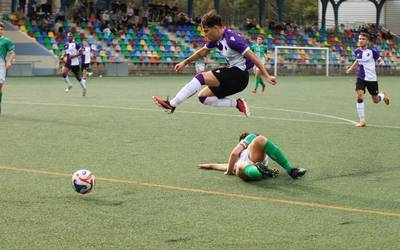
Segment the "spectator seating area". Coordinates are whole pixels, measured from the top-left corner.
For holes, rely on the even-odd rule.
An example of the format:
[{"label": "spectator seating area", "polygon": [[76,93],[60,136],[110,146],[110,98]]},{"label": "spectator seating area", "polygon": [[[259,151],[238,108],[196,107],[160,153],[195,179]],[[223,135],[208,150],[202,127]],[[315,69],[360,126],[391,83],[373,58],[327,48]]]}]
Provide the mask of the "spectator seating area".
[{"label": "spectator seating area", "polygon": [[[102,29],[98,21],[82,22],[78,25],[66,21],[61,24],[63,32],[57,32],[54,28],[55,24],[46,23],[46,27],[54,27],[49,31],[43,29],[43,20],[39,20],[17,19],[15,15],[10,14],[3,17],[19,27],[20,31],[25,32],[56,55],[60,55],[66,40],[66,32],[72,31],[77,42],[81,42],[83,38],[87,39],[93,50],[93,60],[98,62],[107,61],[117,61],[126,60],[134,62],[159,62],[174,63],[192,54],[195,48],[204,45],[205,41],[203,32],[199,25],[180,25],[170,24],[166,27],[168,33],[160,26],[153,24],[148,28],[140,27],[131,28],[125,32],[112,31],[108,28]],[[240,31],[253,41],[259,33],[264,36],[269,51],[270,63],[274,64],[274,47],[281,45],[293,46],[326,47],[330,48],[330,64],[348,64],[354,60],[354,53],[359,33],[346,30],[337,34],[331,31],[325,32],[315,31],[311,29],[284,31],[272,30],[258,26],[246,31]],[[279,54],[279,63],[318,64],[326,63],[325,52],[320,50],[281,50]],[[400,58],[400,41],[397,37],[385,38],[380,31],[374,41],[386,65],[398,65]],[[226,63],[225,59],[214,50],[209,58],[222,64]],[[169,32],[182,40],[175,41],[170,39]],[[186,46],[182,41],[189,43],[192,47]]]},{"label": "spectator seating area", "polygon": [[[271,54],[270,58],[273,58],[273,53],[271,53],[275,46],[283,46],[281,45],[294,46],[323,47],[330,47],[330,64],[346,64],[354,61],[354,52],[358,39],[359,32],[354,32],[350,30],[346,30],[337,34],[332,31],[322,32],[310,30],[302,32],[300,31],[292,31],[288,32],[280,31],[273,31],[257,26],[256,27],[247,31],[248,35],[253,39],[260,34],[264,36],[265,42],[269,49]],[[381,32],[379,32],[374,42],[381,54],[382,59],[384,60],[386,65],[397,65],[400,60],[400,42],[398,38],[385,39]],[[294,55],[292,50],[284,50],[280,53],[283,57],[279,59],[281,63],[292,62],[311,64],[319,64],[321,60],[325,60],[323,52],[310,50],[306,51],[299,50],[298,54]]]}]

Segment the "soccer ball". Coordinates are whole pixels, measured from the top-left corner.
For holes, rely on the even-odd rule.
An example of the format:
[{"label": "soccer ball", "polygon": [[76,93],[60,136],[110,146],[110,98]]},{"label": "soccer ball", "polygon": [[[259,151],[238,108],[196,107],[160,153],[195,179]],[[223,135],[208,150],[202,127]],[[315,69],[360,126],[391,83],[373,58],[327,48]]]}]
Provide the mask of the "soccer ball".
[{"label": "soccer ball", "polygon": [[95,182],[95,177],[91,172],[91,171],[84,169],[83,169],[76,171],[72,176],[72,186],[75,191],[81,194],[85,194],[90,193],[93,189]]}]

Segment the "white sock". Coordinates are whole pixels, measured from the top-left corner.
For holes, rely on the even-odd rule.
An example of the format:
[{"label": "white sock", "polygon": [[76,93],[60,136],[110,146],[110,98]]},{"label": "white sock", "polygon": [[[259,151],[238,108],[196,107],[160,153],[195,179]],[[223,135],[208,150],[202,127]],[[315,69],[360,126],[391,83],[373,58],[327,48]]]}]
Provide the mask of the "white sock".
[{"label": "white sock", "polygon": [[380,99],[379,101],[382,101],[383,100],[385,96],[383,92],[380,92],[378,95]]},{"label": "white sock", "polygon": [[216,107],[235,107],[237,103],[237,102],[235,99],[225,98],[220,99],[215,96],[210,96],[212,97],[206,97],[206,98],[202,104],[209,105]]},{"label": "white sock", "polygon": [[360,103],[357,103],[357,109],[358,115],[360,120],[365,120],[365,113],[364,102]]},{"label": "white sock", "polygon": [[194,78],[182,88],[170,102],[170,104],[174,107],[175,107],[180,104],[187,99],[193,95],[199,90],[200,90],[202,86],[200,82],[197,78]]},{"label": "white sock", "polygon": [[86,80],[82,78],[80,82],[81,87],[84,89],[86,89]]},{"label": "white sock", "polygon": [[72,86],[72,84],[68,76],[67,76],[63,78],[65,79],[64,80],[65,82],[68,86],[68,87]]}]

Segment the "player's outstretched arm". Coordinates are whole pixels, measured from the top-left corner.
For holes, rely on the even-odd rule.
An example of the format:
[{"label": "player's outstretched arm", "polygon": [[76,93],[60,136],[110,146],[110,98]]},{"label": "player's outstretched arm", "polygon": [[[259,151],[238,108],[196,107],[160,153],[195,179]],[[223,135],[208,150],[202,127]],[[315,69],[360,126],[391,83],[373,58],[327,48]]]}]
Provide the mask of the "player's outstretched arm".
[{"label": "player's outstretched arm", "polygon": [[210,53],[210,49],[206,48],[207,47],[202,47],[189,57],[184,60],[176,65],[175,64],[175,68],[174,68],[176,72],[181,72],[187,64],[188,64],[199,59],[200,58],[205,56],[209,54]]},{"label": "player's outstretched arm", "polygon": [[228,167],[228,164],[226,163],[206,163],[202,164],[198,164],[197,166],[202,169],[209,169],[222,171],[226,171]]},{"label": "player's outstretched arm", "polygon": [[358,61],[357,60],[355,61],[354,62],[346,71],[346,74],[350,74],[353,70],[358,64]]},{"label": "player's outstretched arm", "polygon": [[270,84],[274,85],[278,82],[277,81],[275,77],[270,75],[264,67],[263,63],[260,60],[251,50],[247,50],[244,54],[245,57],[251,59],[253,62],[261,72],[264,77]]}]

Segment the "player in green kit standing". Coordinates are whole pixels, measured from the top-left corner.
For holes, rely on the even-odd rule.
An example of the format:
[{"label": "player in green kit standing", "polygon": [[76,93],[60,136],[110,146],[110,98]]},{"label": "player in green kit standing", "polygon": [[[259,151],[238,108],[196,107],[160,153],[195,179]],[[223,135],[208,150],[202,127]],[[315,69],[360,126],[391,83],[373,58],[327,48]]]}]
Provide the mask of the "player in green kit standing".
[{"label": "player in green kit standing", "polygon": [[[251,50],[257,55],[264,65],[267,60],[268,62],[267,48],[263,43],[263,36],[259,35],[256,40],[256,44],[255,42],[251,47]],[[252,93],[256,93],[259,86],[260,84],[262,87],[262,92],[264,92],[266,86],[262,79],[261,72],[257,67],[254,67],[253,69],[256,78],[255,87],[252,91]]]},{"label": "player in green kit standing", "polygon": [[14,60],[15,56],[15,47],[12,41],[7,37],[3,36],[4,30],[4,23],[0,22],[0,115],[1,113],[1,109],[2,93],[3,85],[5,84],[6,72],[7,70],[11,68],[13,60]]}]

